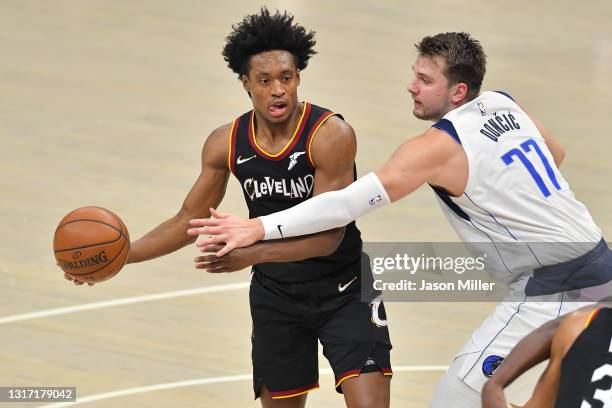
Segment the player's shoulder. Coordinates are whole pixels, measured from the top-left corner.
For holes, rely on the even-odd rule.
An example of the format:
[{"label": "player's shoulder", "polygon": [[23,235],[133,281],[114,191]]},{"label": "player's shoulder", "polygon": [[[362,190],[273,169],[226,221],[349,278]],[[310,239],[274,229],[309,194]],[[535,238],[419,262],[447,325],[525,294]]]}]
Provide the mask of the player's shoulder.
[{"label": "player's shoulder", "polygon": [[504,90],[497,90],[493,91],[490,91],[496,94],[502,95],[503,96],[509,99],[514,102],[516,102],[513,96],[510,95],[510,93]]},{"label": "player's shoulder", "polygon": [[331,144],[344,143],[356,143],[356,136],[354,130],[351,125],[342,118],[337,115],[333,115],[326,119],[318,130],[319,135],[314,139],[319,143]]},{"label": "player's shoulder", "polygon": [[227,141],[230,135],[231,129],[233,125],[233,122],[229,122],[220,126],[215,129],[209,134],[207,138],[207,142],[216,143],[222,140]]},{"label": "player's shoulder", "polygon": [[580,334],[587,326],[594,312],[598,310],[598,306],[589,306],[578,310],[568,314],[563,318],[555,335],[554,343],[557,344],[563,356],[567,352],[573,343]]},{"label": "player's shoulder", "polygon": [[316,167],[330,163],[337,163],[341,162],[352,163],[356,155],[357,145],[355,133],[353,129],[348,123],[338,116],[334,115],[327,118],[321,125],[312,139],[308,149],[310,160]]},{"label": "player's shoulder", "polygon": [[212,160],[223,161],[227,155],[229,150],[229,146],[230,134],[233,122],[229,122],[218,127],[209,134],[206,139],[202,150],[202,154]]},{"label": "player's shoulder", "polygon": [[595,305],[582,308],[568,314],[564,317],[562,322],[561,327],[572,327],[574,326],[579,327],[582,329],[586,326],[592,314],[598,310],[601,307]]}]

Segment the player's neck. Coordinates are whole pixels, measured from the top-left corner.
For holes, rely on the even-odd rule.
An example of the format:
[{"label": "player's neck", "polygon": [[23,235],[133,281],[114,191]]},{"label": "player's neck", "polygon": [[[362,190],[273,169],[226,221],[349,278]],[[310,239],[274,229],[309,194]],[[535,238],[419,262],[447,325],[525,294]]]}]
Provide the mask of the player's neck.
[{"label": "player's neck", "polygon": [[255,116],[256,122],[254,131],[258,141],[269,141],[271,145],[278,140],[285,140],[293,135],[302,114],[304,107],[304,103],[297,103],[293,111],[287,119],[280,123],[273,123],[261,118],[255,111]]},{"label": "player's neck", "polygon": [[440,115],[432,120],[434,123],[439,121],[441,119],[447,114],[453,110],[465,104],[470,101],[463,99],[462,101],[456,104],[452,104]]}]

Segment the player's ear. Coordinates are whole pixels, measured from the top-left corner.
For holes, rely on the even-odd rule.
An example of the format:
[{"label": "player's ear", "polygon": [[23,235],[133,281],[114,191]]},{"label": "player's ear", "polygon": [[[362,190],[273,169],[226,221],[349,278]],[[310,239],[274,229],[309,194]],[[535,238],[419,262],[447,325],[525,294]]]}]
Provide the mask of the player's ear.
[{"label": "player's ear", "polygon": [[300,86],[300,79],[301,81],[300,75],[300,71],[298,70],[296,70],[296,85]]},{"label": "player's ear", "polygon": [[242,83],[243,87],[243,88],[247,93],[249,96],[250,97],[251,97],[250,86],[249,79],[248,81],[248,76],[245,74],[241,74],[240,79]]},{"label": "player's ear", "polygon": [[464,83],[461,82],[454,85],[453,86],[451,90],[451,99],[454,104],[460,103],[462,101],[466,98],[468,91],[468,85]]}]

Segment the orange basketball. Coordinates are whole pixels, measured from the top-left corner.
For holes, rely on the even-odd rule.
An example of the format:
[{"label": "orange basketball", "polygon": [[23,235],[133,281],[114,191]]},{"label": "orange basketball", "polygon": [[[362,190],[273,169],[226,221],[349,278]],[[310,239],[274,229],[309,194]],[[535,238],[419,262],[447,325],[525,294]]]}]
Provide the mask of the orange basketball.
[{"label": "orange basketball", "polygon": [[117,274],[125,264],[129,252],[130,244],[129,236],[126,226],[116,214],[104,208],[90,206],[76,209],[65,216],[60,222],[54,234],[53,246],[56,260],[63,271],[67,273],[76,280],[86,283],[100,282],[111,278]]}]

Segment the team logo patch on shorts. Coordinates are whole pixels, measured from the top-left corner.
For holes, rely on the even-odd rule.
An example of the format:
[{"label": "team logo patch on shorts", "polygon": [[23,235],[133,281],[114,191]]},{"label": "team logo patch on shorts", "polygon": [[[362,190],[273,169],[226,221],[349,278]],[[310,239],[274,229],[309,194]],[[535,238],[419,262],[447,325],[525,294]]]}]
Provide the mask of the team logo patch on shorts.
[{"label": "team logo patch on shorts", "polygon": [[482,365],[482,371],[484,375],[488,378],[492,376],[496,370],[501,364],[505,358],[495,355],[489,355],[484,361]]}]

